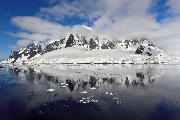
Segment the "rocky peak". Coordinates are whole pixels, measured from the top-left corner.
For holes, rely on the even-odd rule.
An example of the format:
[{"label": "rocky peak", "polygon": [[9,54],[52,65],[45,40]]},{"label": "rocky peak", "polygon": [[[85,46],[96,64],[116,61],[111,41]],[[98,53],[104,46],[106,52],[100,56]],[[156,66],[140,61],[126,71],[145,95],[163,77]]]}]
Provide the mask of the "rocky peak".
[{"label": "rocky peak", "polygon": [[74,36],[75,35],[71,34],[70,35],[66,43],[65,49],[67,47],[71,47],[76,44],[75,41]]},{"label": "rocky peak", "polygon": [[146,46],[141,45],[136,49],[135,54],[141,54],[145,55],[152,56],[151,48]]}]

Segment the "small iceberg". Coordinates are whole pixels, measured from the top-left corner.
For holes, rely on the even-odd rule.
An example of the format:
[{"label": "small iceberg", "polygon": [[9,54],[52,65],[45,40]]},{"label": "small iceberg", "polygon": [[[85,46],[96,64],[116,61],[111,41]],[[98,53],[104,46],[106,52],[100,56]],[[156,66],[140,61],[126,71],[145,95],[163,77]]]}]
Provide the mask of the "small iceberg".
[{"label": "small iceberg", "polygon": [[87,94],[87,91],[84,91],[80,93]]},{"label": "small iceberg", "polygon": [[89,89],[95,90],[97,88],[93,87]]},{"label": "small iceberg", "polygon": [[56,89],[47,89],[49,90],[45,90],[48,92],[52,92]]}]

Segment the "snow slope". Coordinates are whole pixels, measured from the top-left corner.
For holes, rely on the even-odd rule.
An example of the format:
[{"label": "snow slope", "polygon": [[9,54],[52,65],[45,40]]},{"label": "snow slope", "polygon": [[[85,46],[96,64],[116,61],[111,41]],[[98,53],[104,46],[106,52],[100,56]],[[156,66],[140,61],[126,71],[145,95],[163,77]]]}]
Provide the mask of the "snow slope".
[{"label": "snow slope", "polygon": [[[171,58],[164,56],[163,58],[161,55],[161,57],[157,55],[158,56],[153,56],[139,55],[135,54],[131,51],[123,51],[120,49],[104,49],[92,50],[88,50],[82,47],[70,47],[72,48],[60,49],[56,50],[43,55],[32,60],[32,59],[26,62],[32,64],[51,63],[70,63],[74,64],[91,63],[91,64],[95,63],[109,63],[113,64],[117,63],[122,64],[128,63],[131,64],[135,64],[154,63],[170,63]],[[168,60],[169,58],[170,60]]]}]

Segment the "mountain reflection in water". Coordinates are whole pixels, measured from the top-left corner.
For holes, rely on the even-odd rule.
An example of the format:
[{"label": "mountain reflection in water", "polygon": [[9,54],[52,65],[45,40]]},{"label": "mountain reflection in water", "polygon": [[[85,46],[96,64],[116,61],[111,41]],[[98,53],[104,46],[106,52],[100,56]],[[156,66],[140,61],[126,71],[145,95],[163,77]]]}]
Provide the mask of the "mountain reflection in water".
[{"label": "mountain reflection in water", "polygon": [[124,66],[116,65],[43,65],[41,66],[36,66],[30,67],[26,66],[16,67],[13,66],[0,69],[0,95],[3,96],[0,101],[0,117],[5,120],[8,119],[31,119],[35,120],[57,119],[90,120],[94,119],[107,120],[115,119],[130,120],[161,120],[159,119],[168,120],[178,120],[180,117],[180,96],[177,91],[180,90],[180,81],[178,81],[180,77],[180,71],[178,67],[172,66],[148,65],[145,66],[141,65]]}]

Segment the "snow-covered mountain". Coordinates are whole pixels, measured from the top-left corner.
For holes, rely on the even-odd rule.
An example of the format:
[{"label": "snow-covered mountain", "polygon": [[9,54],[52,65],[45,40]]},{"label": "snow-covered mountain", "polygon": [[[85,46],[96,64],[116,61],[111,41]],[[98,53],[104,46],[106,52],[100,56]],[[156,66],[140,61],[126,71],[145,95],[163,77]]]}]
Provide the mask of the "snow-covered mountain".
[{"label": "snow-covered mountain", "polygon": [[[33,64],[51,63],[72,64],[101,64],[99,63],[108,64],[145,64],[151,63],[156,64],[161,64],[176,63],[179,61],[177,58],[167,55],[163,50],[159,48],[155,45],[149,40],[144,38],[132,39],[113,39],[107,35],[90,35],[86,33],[87,35],[84,34],[82,35],[78,33],[70,33],[66,37],[59,40],[51,41],[47,43],[33,43],[29,45],[25,48],[23,48],[17,51],[13,51],[7,60],[3,61],[3,63],[17,63],[22,64],[20,63]],[[91,28],[83,26],[83,28],[93,32]]]}]

